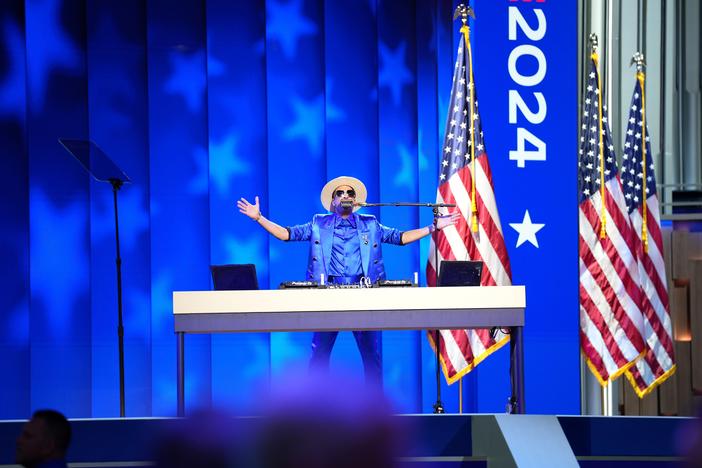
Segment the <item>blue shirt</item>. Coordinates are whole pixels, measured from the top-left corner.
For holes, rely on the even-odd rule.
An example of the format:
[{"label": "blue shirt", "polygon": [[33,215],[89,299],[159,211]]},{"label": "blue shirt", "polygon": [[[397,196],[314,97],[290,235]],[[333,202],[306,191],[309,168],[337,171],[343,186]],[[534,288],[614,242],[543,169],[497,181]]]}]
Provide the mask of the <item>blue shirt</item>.
[{"label": "blue shirt", "polygon": [[360,241],[354,216],[345,219],[335,213],[332,249],[328,275],[333,276],[349,276],[360,275],[363,273],[361,264],[360,245]]}]

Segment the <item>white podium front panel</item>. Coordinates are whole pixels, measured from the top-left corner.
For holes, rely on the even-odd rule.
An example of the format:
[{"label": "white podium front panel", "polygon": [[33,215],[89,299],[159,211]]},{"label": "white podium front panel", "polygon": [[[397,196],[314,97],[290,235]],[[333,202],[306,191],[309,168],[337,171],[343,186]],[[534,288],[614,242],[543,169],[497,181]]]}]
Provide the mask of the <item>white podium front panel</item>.
[{"label": "white podium front panel", "polygon": [[346,289],[299,289],[244,291],[197,291],[173,293],[173,305],[176,331],[190,333],[347,330],[377,329],[381,330],[475,328],[499,326],[523,326],[526,301],[524,286],[492,287],[401,288],[397,287]]},{"label": "white podium front panel", "polygon": [[511,411],[521,413],[525,411],[523,372],[522,328],[525,322],[526,295],[524,286],[454,287],[432,288],[398,287],[346,289],[342,288],[239,291],[195,291],[173,292],[174,327],[178,336],[177,349],[178,373],[177,377],[178,415],[184,415],[185,333],[273,332],[278,331],[375,330],[429,330],[503,327],[510,329],[510,345],[512,393],[510,400]]}]

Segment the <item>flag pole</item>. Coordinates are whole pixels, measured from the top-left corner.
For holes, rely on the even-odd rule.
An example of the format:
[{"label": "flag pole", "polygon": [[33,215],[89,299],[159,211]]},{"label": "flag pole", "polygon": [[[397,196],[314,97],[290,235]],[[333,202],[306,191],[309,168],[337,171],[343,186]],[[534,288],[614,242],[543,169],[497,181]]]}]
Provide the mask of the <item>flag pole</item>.
[{"label": "flag pole", "polygon": [[[460,17],[463,24],[461,27],[461,33],[468,49],[468,63],[469,79],[468,88],[470,92],[470,136],[471,140],[470,148],[473,167],[473,175],[471,185],[471,219],[472,217],[471,230],[478,233],[478,208],[475,199],[475,125],[475,120],[473,117],[473,111],[475,107],[473,103],[474,96],[473,75],[473,60],[471,55],[470,42],[470,30],[468,26],[468,15],[475,20],[475,13],[471,7],[462,3],[456,7],[453,13],[453,20],[455,21]],[[441,399],[440,363],[441,351],[441,338],[439,335],[439,330],[436,330],[436,403],[434,403],[434,413],[443,413],[444,409]],[[458,381],[458,410],[459,414],[463,414],[463,376]],[[434,270],[436,277],[436,286],[439,286],[439,261],[438,246],[435,239],[434,244],[435,253]],[[435,207],[434,217],[438,217],[438,212]]]},{"label": "flag pole", "polygon": [[636,65],[637,72],[636,77],[641,88],[642,143],[642,206],[642,221],[641,236],[644,253],[648,253],[647,207],[646,201],[647,197],[647,157],[646,132],[647,126],[646,122],[645,101],[645,75],[643,70],[645,65],[644,55],[640,52],[637,52],[633,55],[631,63]]},{"label": "flag pole", "polygon": [[608,381],[605,386],[602,387],[602,416],[613,416],[612,386],[612,382]]},{"label": "flag pole", "polygon": [[472,8],[463,4],[459,4],[454,13],[454,21],[460,16],[462,23],[460,31],[464,38],[468,53],[467,59],[469,79],[468,85],[470,96],[470,135],[471,139],[470,143],[471,153],[472,178],[471,183],[471,231],[476,234],[478,231],[476,192],[476,176],[475,140],[474,97],[474,80],[472,64],[472,50],[470,40],[470,29],[467,21],[469,16],[475,20],[475,14]]},{"label": "flag pole", "polygon": [[[441,342],[440,329],[434,330],[436,358],[436,391],[437,399],[433,406],[433,410],[434,414],[444,414],[444,409],[441,399],[441,363],[440,359],[441,355]],[[438,248],[438,234],[436,232],[431,235],[434,236],[435,275],[435,287],[439,287],[439,271]],[[438,207],[436,205],[433,209],[435,223],[439,215]]]},{"label": "flag pole", "polygon": [[[602,88],[598,71],[597,75],[598,103],[599,147],[600,175],[601,216],[600,237],[603,240],[606,236],[606,210],[605,187],[605,179],[604,168],[605,164],[604,157],[604,141],[602,115]],[[596,68],[599,68],[598,61],[599,63],[598,46],[598,39],[596,34],[591,33],[589,37],[591,48],[591,58],[594,62]]]}]

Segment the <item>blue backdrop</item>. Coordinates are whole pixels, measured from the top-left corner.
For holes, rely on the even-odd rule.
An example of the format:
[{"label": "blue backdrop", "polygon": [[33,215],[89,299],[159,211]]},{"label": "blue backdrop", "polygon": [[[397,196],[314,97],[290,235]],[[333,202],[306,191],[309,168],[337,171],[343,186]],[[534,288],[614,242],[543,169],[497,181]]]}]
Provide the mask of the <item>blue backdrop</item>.
[{"label": "blue backdrop", "polygon": [[[103,148],[133,181],[120,192],[126,358],[127,416],[171,415],[175,413],[175,344],[172,315],[172,290],[210,289],[209,263],[255,263],[262,286],[275,288],[281,281],[304,278],[307,245],[276,242],[234,208],[236,198],[261,196],[262,212],[282,225],[297,224],[320,212],[319,191],[327,179],[347,173],[365,181],[371,201],[434,201],[439,158],[460,25],[452,23],[452,0],[187,0],[176,3],[165,0],[4,0],[0,7],[0,145],[2,149],[0,303],[0,418],[22,418],[38,407],[56,407],[72,417],[112,417],[119,413],[112,197],[109,185],[94,182],[56,142],[59,137],[90,138]],[[527,285],[526,378],[529,413],[579,413],[576,153],[577,149],[576,1],[532,2],[482,0],[473,5],[478,19],[471,22],[475,76],[496,196],[516,284]],[[284,384],[289,376],[304,371],[309,355],[310,333],[188,336],[186,397],[189,404],[253,408],[263,389]],[[433,354],[422,331],[383,333],[385,387],[401,412],[429,412],[435,398]],[[507,350],[503,348],[464,379],[465,411],[503,412],[509,390]],[[427,239],[410,246],[384,248],[389,278],[422,278],[428,252]],[[404,229],[430,224],[431,212],[408,208],[369,210],[385,224]],[[363,369],[352,336],[344,332],[335,347],[331,366],[360,376]],[[448,411],[458,410],[458,386],[444,387],[444,401]]]}]

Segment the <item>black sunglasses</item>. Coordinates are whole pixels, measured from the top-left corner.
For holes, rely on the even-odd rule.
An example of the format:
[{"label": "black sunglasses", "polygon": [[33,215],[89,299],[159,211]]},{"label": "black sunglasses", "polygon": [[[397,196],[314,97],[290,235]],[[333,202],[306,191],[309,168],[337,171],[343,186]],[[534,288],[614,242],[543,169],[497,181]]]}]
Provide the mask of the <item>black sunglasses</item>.
[{"label": "black sunglasses", "polygon": [[341,197],[345,194],[347,194],[350,198],[354,198],[356,197],[356,193],[354,189],[349,189],[351,190],[336,190],[335,192],[335,196],[337,197]]}]

